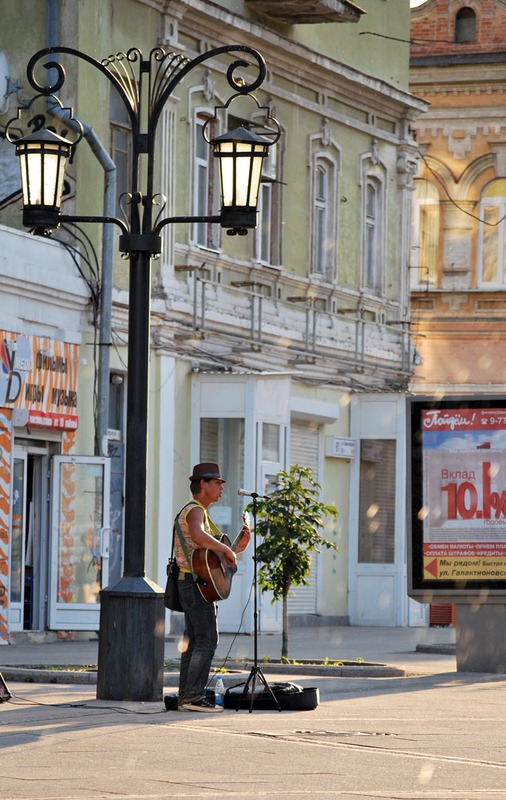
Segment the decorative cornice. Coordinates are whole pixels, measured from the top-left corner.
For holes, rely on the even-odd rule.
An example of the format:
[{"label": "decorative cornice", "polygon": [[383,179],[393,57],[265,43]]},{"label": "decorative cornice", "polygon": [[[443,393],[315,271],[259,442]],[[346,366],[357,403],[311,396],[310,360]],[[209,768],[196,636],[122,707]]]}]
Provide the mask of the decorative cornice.
[{"label": "decorative cornice", "polygon": [[284,0],[280,2],[276,0],[245,0],[246,6],[259,15],[269,17],[283,23],[291,25],[298,24],[309,24],[334,22],[358,22],[361,16],[366,12],[353,2],[349,0],[313,0],[309,2],[305,0]]}]

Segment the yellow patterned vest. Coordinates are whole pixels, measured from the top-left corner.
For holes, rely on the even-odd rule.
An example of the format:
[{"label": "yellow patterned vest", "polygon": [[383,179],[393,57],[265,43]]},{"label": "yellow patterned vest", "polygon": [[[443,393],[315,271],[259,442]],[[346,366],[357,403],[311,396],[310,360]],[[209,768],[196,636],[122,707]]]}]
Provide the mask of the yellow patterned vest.
[{"label": "yellow patterned vest", "polygon": [[[221,540],[222,534],[217,527],[209,517],[206,508],[200,504],[197,500],[193,499],[185,504],[177,516],[188,556],[191,560],[192,553],[198,546],[194,543],[189,531],[187,516],[193,507],[200,507],[204,513],[204,530],[209,534]],[[174,544],[175,557],[180,570],[184,572],[191,572],[191,562],[189,565],[186,557],[178,534],[176,529],[175,533]]]}]

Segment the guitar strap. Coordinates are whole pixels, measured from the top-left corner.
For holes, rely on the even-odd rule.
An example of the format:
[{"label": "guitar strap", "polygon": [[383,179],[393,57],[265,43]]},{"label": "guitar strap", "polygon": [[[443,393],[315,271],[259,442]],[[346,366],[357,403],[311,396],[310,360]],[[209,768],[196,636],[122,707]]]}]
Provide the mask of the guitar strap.
[{"label": "guitar strap", "polygon": [[174,522],[173,537],[173,550],[174,548],[174,538],[176,531],[185,557],[190,571],[192,574],[194,580],[197,580],[197,575],[192,571],[191,566],[191,560],[188,554],[182,533],[179,522],[178,517],[176,517]]}]

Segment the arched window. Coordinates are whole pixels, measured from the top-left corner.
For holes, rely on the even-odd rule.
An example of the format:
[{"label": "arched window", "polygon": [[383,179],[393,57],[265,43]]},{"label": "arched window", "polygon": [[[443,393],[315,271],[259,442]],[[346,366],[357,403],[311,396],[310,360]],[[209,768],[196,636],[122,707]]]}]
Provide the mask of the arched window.
[{"label": "arched window", "polygon": [[308,276],[327,282],[335,282],[337,278],[338,220],[339,208],[338,204],[341,155],[339,145],[333,140],[331,126],[327,119],[323,119],[321,130],[309,136],[310,160],[310,169],[308,173],[308,190],[310,201],[309,209]]},{"label": "arched window", "polygon": [[[205,113],[200,112],[196,114],[194,122],[194,175],[193,198],[193,212],[195,216],[208,216],[216,213],[219,199],[216,170],[210,148],[203,136],[203,130],[208,118]],[[218,236],[217,227],[205,222],[199,222],[194,225],[194,237],[197,244],[203,247],[216,248],[219,243],[214,238]],[[210,139],[216,134],[213,130],[214,120],[212,119],[208,133]]]},{"label": "arched window", "polygon": [[412,233],[410,267],[412,287],[426,287],[437,284],[440,209],[438,191],[432,184],[424,180],[417,180],[414,187],[413,203]]},{"label": "arched window", "polygon": [[130,171],[132,162],[131,125],[127,110],[116,89],[112,87],[110,95],[110,121],[111,143],[111,155],[116,167],[116,183],[117,189],[116,214],[119,218],[123,215],[121,204],[128,190]]},{"label": "arched window", "polygon": [[455,19],[455,42],[460,43],[471,43],[476,41],[476,15],[473,9],[468,7],[460,9],[457,13]]},{"label": "arched window", "polygon": [[388,172],[380,157],[380,150],[377,141],[372,139],[370,151],[361,155],[360,177],[361,193],[361,217],[360,278],[361,286],[367,293],[382,296],[385,290],[385,259],[386,235],[386,188],[388,184]]},{"label": "arched window", "polygon": [[311,270],[312,274],[321,276],[330,281],[335,279],[336,233],[336,165],[328,158],[318,154],[315,158],[313,165],[313,193]]},{"label": "arched window", "polygon": [[327,167],[325,163],[321,161],[317,163],[314,176],[314,230],[313,253],[313,271],[319,274],[325,274],[325,245],[327,233],[328,221],[329,185],[329,179]]},{"label": "arched window", "polygon": [[376,293],[382,292],[383,278],[382,243],[383,207],[381,185],[376,179],[371,176],[366,180],[364,203],[364,284],[366,288]]},{"label": "arched window", "polygon": [[256,257],[261,263],[276,266],[281,263],[281,223],[282,219],[281,212],[281,161],[282,155],[279,142],[269,148],[268,155],[263,159],[262,174],[258,199],[258,225],[256,230],[255,249]]},{"label": "arched window", "polygon": [[481,286],[504,286],[506,282],[506,250],[505,243],[506,227],[505,223],[506,207],[506,179],[498,179],[489,184],[482,195],[479,211],[479,257],[478,261],[479,275],[478,279]]}]

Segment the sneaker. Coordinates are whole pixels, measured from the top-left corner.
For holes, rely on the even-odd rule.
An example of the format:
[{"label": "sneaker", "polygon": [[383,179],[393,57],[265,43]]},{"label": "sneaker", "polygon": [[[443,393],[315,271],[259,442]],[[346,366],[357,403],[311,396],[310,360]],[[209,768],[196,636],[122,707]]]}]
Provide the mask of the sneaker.
[{"label": "sneaker", "polygon": [[192,701],[184,701],[178,705],[178,711],[198,712],[213,713],[221,713],[224,709],[220,706],[215,706],[213,702],[207,698],[201,698],[203,699]]}]

